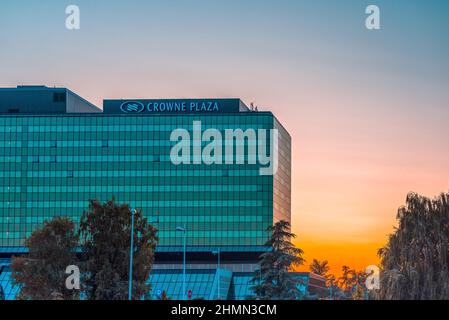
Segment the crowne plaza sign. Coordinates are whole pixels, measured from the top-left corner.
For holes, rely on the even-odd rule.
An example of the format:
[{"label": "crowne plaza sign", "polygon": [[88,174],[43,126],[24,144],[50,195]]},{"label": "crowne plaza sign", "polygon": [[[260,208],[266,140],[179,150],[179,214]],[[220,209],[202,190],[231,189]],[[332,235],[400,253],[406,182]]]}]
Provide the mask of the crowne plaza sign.
[{"label": "crowne plaza sign", "polygon": [[192,113],[231,113],[235,112],[248,111],[248,109],[244,103],[239,99],[156,99],[131,99],[129,100],[104,100],[103,107],[103,112],[107,113],[140,114],[149,114]]},{"label": "crowne plaza sign", "polygon": [[162,112],[166,111],[170,112],[175,111],[181,112],[179,111],[186,112],[188,108],[190,112],[214,112],[214,111],[218,112],[219,110],[218,101],[204,101],[200,102],[196,101],[193,101],[189,103],[185,101],[177,102],[173,102],[169,101],[167,102],[161,101],[163,102],[150,102],[147,107],[149,112],[158,112],[158,111]]}]

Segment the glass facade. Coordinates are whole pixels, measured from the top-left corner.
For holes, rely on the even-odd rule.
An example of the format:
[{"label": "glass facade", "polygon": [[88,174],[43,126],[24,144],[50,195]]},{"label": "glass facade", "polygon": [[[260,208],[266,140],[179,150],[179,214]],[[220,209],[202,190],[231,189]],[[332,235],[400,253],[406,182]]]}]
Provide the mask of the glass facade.
[{"label": "glass facade", "polygon": [[[149,281],[152,287],[151,295],[152,299],[161,299],[164,292],[167,298],[175,300],[182,300],[184,297],[182,293],[182,287],[183,275],[182,270],[175,270],[163,271],[155,270],[151,273]],[[209,270],[189,270],[186,274],[186,286],[192,293],[192,299],[208,299],[211,294],[211,292],[215,277],[216,271],[211,269]]]},{"label": "glass facade", "polygon": [[230,287],[228,297],[226,297],[230,300],[245,300],[255,296],[255,295],[251,288],[259,283],[252,283],[254,273],[246,273],[234,273]]},{"label": "glass facade", "polygon": [[3,293],[5,300],[14,300],[19,290],[19,288],[13,284],[13,282],[11,276],[12,273],[10,267],[10,263],[9,259],[1,259],[0,257],[0,287],[1,287],[0,291],[3,291]]},{"label": "glass facade", "polygon": [[291,139],[288,133],[282,125],[274,117],[274,128],[279,132],[277,155],[278,153],[278,169],[274,175],[273,184],[273,215],[274,223],[281,220],[290,221],[291,219]]},{"label": "glass facade", "polygon": [[[200,269],[196,270],[188,270],[186,273],[186,281],[187,299],[190,291],[190,299],[200,299],[211,300],[218,299],[218,288],[220,288],[220,299],[228,299],[232,276],[232,272],[222,269],[221,268],[219,273],[217,269]],[[183,273],[182,270],[176,269],[170,270],[153,270],[148,281],[151,285],[151,299],[161,299],[164,292],[167,298],[180,301],[184,298],[182,292]],[[220,278],[220,286],[217,285]]]},{"label": "glass facade", "polygon": [[[189,234],[186,244],[190,247],[212,247],[261,246],[267,239],[266,227],[280,219],[290,220],[290,137],[270,112],[242,112],[229,114],[161,115],[104,114],[24,115],[0,115],[0,211],[0,247],[20,247],[31,233],[45,221],[55,216],[68,216],[77,222],[88,205],[88,199],[107,200],[114,196],[117,201],[143,210],[144,215],[159,229],[159,248],[182,246],[182,233],[176,231],[177,226],[186,224]],[[225,129],[279,129],[279,168],[275,175],[259,175],[260,164],[247,164],[248,152],[245,153],[245,164],[173,164],[170,160],[170,149],[177,143],[169,141],[173,129],[182,128],[191,132],[193,121],[201,121],[203,130],[213,127],[223,133]]]}]

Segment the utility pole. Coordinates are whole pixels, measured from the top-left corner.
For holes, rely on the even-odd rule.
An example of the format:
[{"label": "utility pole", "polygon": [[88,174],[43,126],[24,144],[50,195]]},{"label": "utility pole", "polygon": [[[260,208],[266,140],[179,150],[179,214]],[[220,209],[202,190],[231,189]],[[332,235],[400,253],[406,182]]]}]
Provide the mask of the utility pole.
[{"label": "utility pole", "polygon": [[183,232],[183,286],[182,284],[183,290],[182,299],[185,300],[187,300],[186,295],[187,294],[186,291],[186,234],[187,230],[185,225],[183,226],[178,226],[175,231],[179,231]]},{"label": "utility pole", "polygon": [[134,239],[134,217],[136,212],[135,208],[131,209],[131,231],[130,250],[130,259],[129,266],[130,264],[129,271],[129,281],[128,296],[128,300],[132,300],[132,285],[133,267],[133,263]]}]

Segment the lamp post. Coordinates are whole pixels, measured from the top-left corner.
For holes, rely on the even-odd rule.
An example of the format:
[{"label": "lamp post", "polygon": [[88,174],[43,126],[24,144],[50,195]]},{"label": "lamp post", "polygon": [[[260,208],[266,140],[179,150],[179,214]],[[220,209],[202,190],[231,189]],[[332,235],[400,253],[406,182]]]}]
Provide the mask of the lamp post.
[{"label": "lamp post", "polygon": [[132,285],[133,265],[133,261],[134,237],[134,216],[136,212],[135,208],[131,209],[131,231],[130,250],[130,260],[129,265],[130,263],[129,272],[129,281],[128,296],[128,300],[132,300]]},{"label": "lamp post", "polygon": [[218,261],[217,267],[218,281],[218,290],[217,299],[220,300],[221,300],[220,295],[220,284],[221,280],[220,275],[220,248],[217,248],[217,250],[211,252],[215,255],[217,255]]},{"label": "lamp post", "polygon": [[183,300],[187,300],[186,297],[186,234],[187,230],[185,225],[183,226],[178,226],[175,231],[179,231],[183,232],[183,284],[182,286],[183,292],[182,296]]}]

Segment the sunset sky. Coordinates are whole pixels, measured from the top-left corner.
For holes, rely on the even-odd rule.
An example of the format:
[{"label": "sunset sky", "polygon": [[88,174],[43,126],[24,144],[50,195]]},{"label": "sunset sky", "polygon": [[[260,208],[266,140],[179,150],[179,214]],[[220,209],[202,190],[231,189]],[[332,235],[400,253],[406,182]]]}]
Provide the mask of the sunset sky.
[{"label": "sunset sky", "polygon": [[[293,147],[292,225],[298,236],[297,244],[305,251],[308,262],[315,258],[328,260],[336,274],[344,263],[359,269],[378,262],[376,253],[393,229],[397,208],[403,204],[407,193],[413,191],[432,197],[449,188],[449,1],[396,0],[392,1],[256,1],[252,0],[176,1],[107,1],[101,0],[39,1],[2,0],[0,4],[0,87],[33,84],[67,87],[101,107],[103,98],[138,98],[239,97],[248,104],[253,101],[262,110],[272,111],[292,135]],[[81,8],[81,30],[69,32],[65,27],[65,7],[74,3]],[[381,30],[370,31],[365,28],[365,7],[370,4],[379,5],[381,13]]]}]

